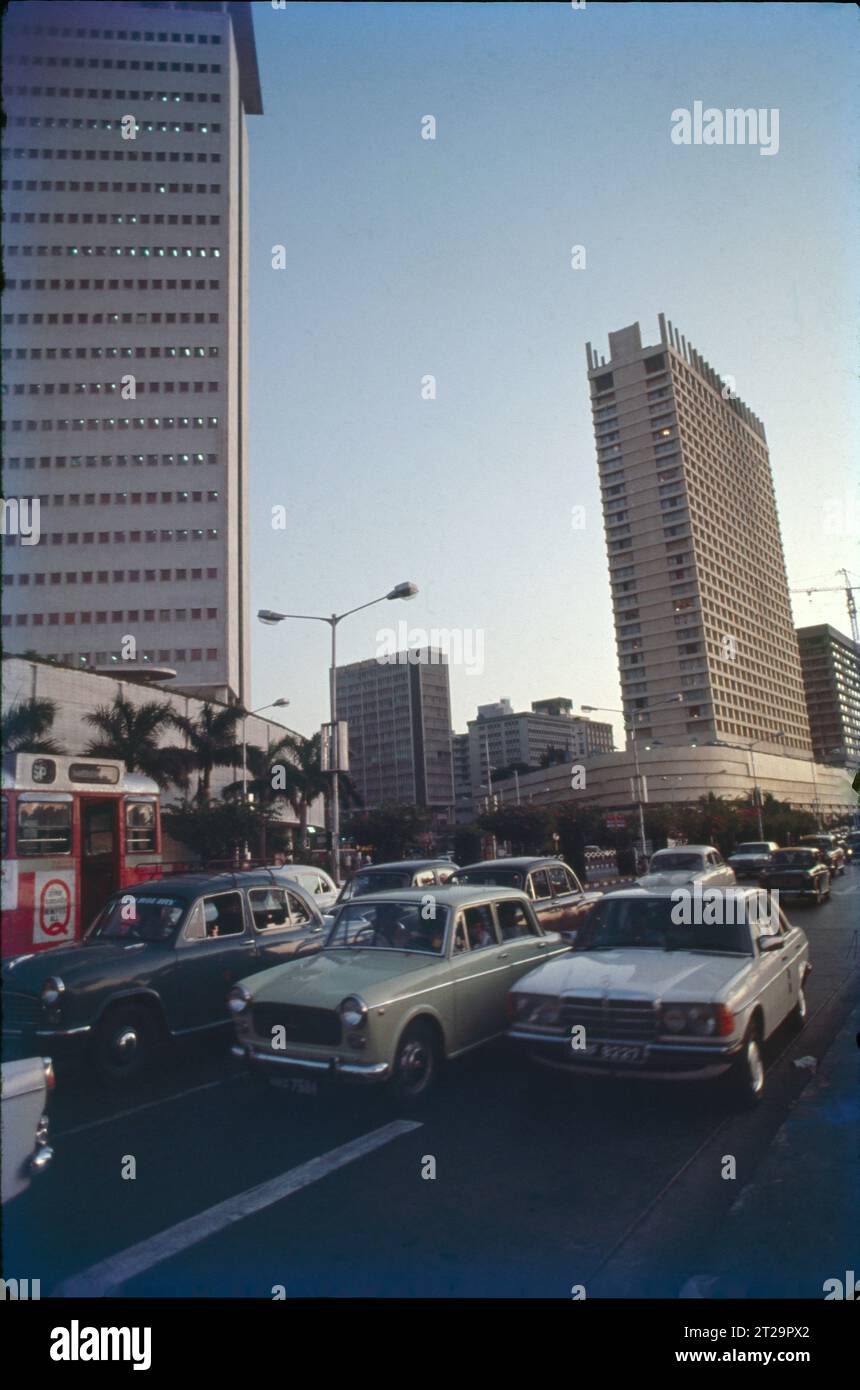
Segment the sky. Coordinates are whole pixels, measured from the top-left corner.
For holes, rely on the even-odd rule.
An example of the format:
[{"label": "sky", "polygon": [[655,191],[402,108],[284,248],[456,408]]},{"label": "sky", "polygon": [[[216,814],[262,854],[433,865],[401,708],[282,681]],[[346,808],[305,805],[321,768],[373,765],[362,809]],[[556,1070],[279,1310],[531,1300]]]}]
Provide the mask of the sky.
[{"label": "sky", "polygon": [[[712,4],[362,4],[253,4],[265,115],[250,118],[250,435],[251,608],[328,615],[368,602],[408,579],[420,594],[356,613],[338,628],[339,663],[376,656],[385,629],[458,632],[464,659],[451,667],[452,726],[461,732],[479,705],[507,697],[518,710],[551,695],[616,708],[621,702],[583,344],[608,354],[608,332],[640,320],[644,344],[658,341],[657,313],[663,311],[765,423],[791,586],[837,586],[842,565],[860,582],[857,477],[857,197],[852,152],[856,149],[857,11],[848,4]],[[261,624],[252,619],[252,705],[288,697],[288,724],[309,735],[328,717],[329,631],[320,623]],[[671,112],[707,106],[779,109],[779,147],[673,144]],[[794,598],[796,622],[849,626],[843,593]],[[585,247],[585,268],[571,268],[573,245]],[[426,116],[435,117],[435,140],[421,138]],[[421,396],[426,377],[435,377],[435,400]],[[285,508],[285,526],[273,527],[273,508]],[[272,267],[276,246],[284,247],[284,269]]]}]

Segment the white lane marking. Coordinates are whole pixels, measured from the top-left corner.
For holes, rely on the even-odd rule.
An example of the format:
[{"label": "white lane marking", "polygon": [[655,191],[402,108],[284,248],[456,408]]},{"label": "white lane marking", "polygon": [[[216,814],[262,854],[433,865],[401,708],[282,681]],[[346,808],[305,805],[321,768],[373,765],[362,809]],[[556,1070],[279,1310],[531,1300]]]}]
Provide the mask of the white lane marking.
[{"label": "white lane marking", "polygon": [[400,1137],[423,1126],[418,1121],[400,1120],[392,1122],[228,1199],[71,1277],[53,1291],[54,1296],[73,1297],[102,1297],[113,1291],[145,1271],[277,1202]]},{"label": "white lane marking", "polygon": [[179,1093],[174,1093],[162,1098],[91,1121],[66,1130],[53,1132],[54,1139],[64,1138],[84,1132],[142,1112],[154,1107],[161,1106],[197,1093],[241,1079],[241,1076],[223,1078],[191,1088]]}]

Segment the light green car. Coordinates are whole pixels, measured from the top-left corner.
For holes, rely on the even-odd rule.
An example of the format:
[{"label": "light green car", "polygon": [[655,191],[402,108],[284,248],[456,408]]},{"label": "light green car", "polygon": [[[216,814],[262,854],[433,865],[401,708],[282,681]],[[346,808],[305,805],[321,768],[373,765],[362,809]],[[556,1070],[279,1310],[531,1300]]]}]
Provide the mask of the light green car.
[{"label": "light green car", "polygon": [[442,1063],[502,1034],[507,1026],[507,992],[521,976],[555,955],[570,949],[559,934],[543,931],[524,892],[494,886],[436,887],[375,893],[342,905],[323,949],[313,956],[261,972],[238,983],[229,993],[228,1006],[234,1015],[237,1039],[233,1052],[263,1076],[327,1074],[372,1082],[390,1082],[403,1101],[421,1101],[436,1081]]}]

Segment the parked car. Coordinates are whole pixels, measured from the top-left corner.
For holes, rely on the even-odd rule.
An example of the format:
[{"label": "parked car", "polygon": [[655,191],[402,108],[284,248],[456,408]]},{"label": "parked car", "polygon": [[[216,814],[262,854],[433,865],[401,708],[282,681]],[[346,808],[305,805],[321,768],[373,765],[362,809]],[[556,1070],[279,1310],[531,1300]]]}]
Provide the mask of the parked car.
[{"label": "parked car", "polygon": [[745,878],[758,878],[760,872],[770,861],[772,855],[780,847],[774,842],[752,841],[737,844],[727,860],[728,864],[733,870],[738,880]]},{"label": "parked car", "polygon": [[2,1065],[2,1103],[0,1107],[0,1165],[2,1169],[2,1204],[24,1192],[29,1187],[32,1176],[44,1172],[53,1160],[53,1150],[48,1146],[49,1124],[46,1112],[47,1099],[55,1084],[54,1072],[51,1059],[34,1056],[25,1059],[5,1061]]},{"label": "parked car", "polygon": [[850,851],[850,859],[852,863],[860,863],[860,831],[851,831],[846,834],[845,839],[846,850]]},{"label": "parked car", "polygon": [[421,1102],[435,1082],[443,1059],[452,1059],[505,1031],[505,1000],[510,985],[537,963],[568,948],[559,935],[543,929],[526,894],[502,887],[438,887],[430,904],[422,888],[369,895],[341,906],[322,952],[312,958],[266,971],[239,982],[228,995],[236,1026],[236,1053],[260,1076],[277,1079],[291,1071],[372,1082],[390,1082],[403,1102]]},{"label": "parked car", "polygon": [[356,897],[410,887],[430,888],[454,881],[459,871],[457,865],[448,858],[415,859],[370,865],[359,869],[341,889],[334,906],[326,910],[329,920],[333,919],[336,907]]},{"label": "parked car", "polygon": [[533,970],[513,986],[509,1002],[509,1037],[537,1060],[569,1072],[704,1081],[727,1073],[739,1097],[755,1102],[764,1091],[763,1045],[790,1015],[799,1027],[808,1017],[804,985],[810,967],[808,939],[771,900],[762,914],[760,893],[754,889],[718,890],[720,925],[679,925],[675,895],[632,888],[605,896],[589,915],[571,952]]},{"label": "parked car", "polygon": [[318,950],[324,939],[323,918],[308,893],[277,871],[261,870],[239,873],[189,874],[128,887],[110,897],[82,941],[44,953],[14,957],[3,963],[3,1045],[24,1049],[49,1048],[56,1059],[89,1046],[102,1073],[113,1080],[130,1080],[145,1070],[163,1040],[225,1026],[231,1021],[224,1005],[225,988],[232,982],[304,952]]},{"label": "parked car", "polygon": [[646,873],[636,880],[639,886],[651,892],[695,885],[705,888],[733,886],[736,882],[734,870],[726,864],[718,850],[712,846],[702,845],[686,845],[682,847],[659,850],[652,855]]},{"label": "parked car", "polygon": [[603,896],[600,891],[584,889],[574,872],[556,857],[522,857],[485,861],[463,867],[458,871],[457,882],[470,886],[497,885],[524,891],[531,900],[539,921],[546,930],[559,932],[572,938],[590,907]]},{"label": "parked car", "polygon": [[778,890],[781,895],[796,895],[813,898],[818,906],[829,899],[831,890],[831,875],[823,852],[815,847],[801,846],[777,850],[773,855],[769,864],[762,869],[759,880],[762,887]]},{"label": "parked car", "polygon": [[818,848],[822,853],[832,876],[845,873],[845,865],[846,861],[845,852],[834,836],[828,834],[820,833],[801,836],[798,842],[800,846],[807,846]]},{"label": "parked car", "polygon": [[317,867],[288,863],[278,869],[279,873],[297,883],[310,895],[322,913],[335,904],[338,895],[338,887],[326,871]]}]

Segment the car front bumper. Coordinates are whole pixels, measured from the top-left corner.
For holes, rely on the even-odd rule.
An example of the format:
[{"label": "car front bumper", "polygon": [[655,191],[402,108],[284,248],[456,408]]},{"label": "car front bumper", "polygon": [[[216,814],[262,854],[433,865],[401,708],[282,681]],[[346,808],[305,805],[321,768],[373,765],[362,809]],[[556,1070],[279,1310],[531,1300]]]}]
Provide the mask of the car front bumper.
[{"label": "car front bumper", "polygon": [[291,1071],[298,1074],[319,1075],[371,1083],[385,1081],[390,1076],[391,1068],[387,1062],[365,1062],[349,1060],[334,1054],[317,1057],[295,1056],[279,1056],[246,1043],[236,1043],[231,1049],[232,1055],[242,1060],[252,1070],[263,1074],[276,1075]]},{"label": "car front bumper", "polygon": [[633,1076],[647,1079],[686,1080],[707,1080],[725,1073],[732,1065],[742,1048],[742,1039],[729,1039],[722,1043],[699,1046],[658,1041],[638,1041],[631,1039],[602,1039],[595,1045],[623,1049],[640,1048],[643,1059],[628,1063],[605,1059],[571,1048],[569,1035],[548,1036],[545,1032],[513,1027],[508,1029],[507,1036],[515,1045],[543,1064],[574,1074]]}]

